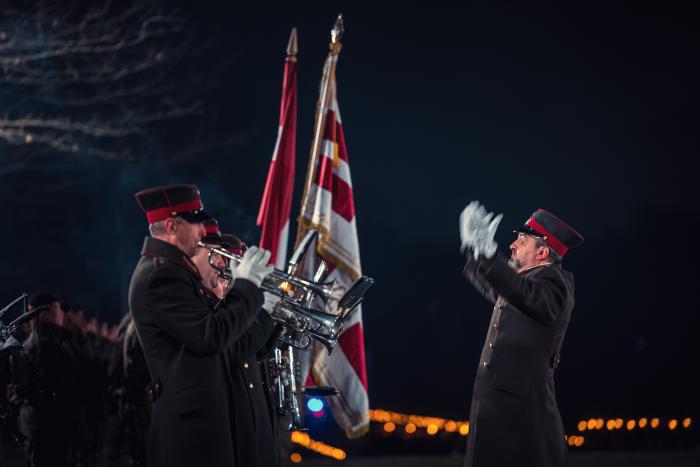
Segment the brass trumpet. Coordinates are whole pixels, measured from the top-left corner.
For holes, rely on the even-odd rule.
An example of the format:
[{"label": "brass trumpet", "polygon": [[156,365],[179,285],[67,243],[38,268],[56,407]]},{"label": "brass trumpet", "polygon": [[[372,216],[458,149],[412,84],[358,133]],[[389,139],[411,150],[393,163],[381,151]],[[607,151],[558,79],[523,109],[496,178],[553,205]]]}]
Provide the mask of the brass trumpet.
[{"label": "brass trumpet", "polygon": [[[301,306],[307,298],[310,292],[324,303],[332,296],[334,282],[320,283],[289,274],[275,268],[272,273],[265,277],[260,289],[278,296],[285,300]],[[231,280],[232,278],[228,268],[220,266],[214,262],[214,255],[218,255],[231,261],[242,262],[242,256],[232,253],[227,250],[207,245],[198,241],[198,246],[205,248],[209,251],[209,255],[208,260],[211,267],[217,270],[220,276],[224,279]]]},{"label": "brass trumpet", "polygon": [[340,299],[336,308],[337,313],[329,313],[288,302],[284,300],[280,301],[270,315],[272,319],[282,324],[293,331],[294,338],[283,335],[278,339],[301,350],[307,350],[311,343],[311,337],[325,346],[330,355],[343,329],[343,325],[355,309],[362,301],[365,293],[375,281],[371,278],[362,275]]}]

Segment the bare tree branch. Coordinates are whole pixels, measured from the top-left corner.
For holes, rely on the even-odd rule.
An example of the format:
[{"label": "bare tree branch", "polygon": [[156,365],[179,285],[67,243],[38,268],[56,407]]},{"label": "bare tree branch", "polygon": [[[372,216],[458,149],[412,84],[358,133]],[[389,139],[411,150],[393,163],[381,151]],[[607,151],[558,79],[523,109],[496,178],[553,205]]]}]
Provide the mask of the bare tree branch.
[{"label": "bare tree branch", "polygon": [[[207,46],[196,39],[186,18],[154,1],[71,0],[42,0],[0,7],[0,107],[4,113],[0,118],[0,142],[16,149],[27,147],[33,153],[44,151],[109,160],[134,160],[133,145],[149,134],[151,126],[160,122],[201,114],[204,110],[200,92],[208,87],[184,65]],[[0,177],[27,167],[35,158],[24,156],[0,161]],[[172,78],[174,74],[180,79],[176,82]]]}]

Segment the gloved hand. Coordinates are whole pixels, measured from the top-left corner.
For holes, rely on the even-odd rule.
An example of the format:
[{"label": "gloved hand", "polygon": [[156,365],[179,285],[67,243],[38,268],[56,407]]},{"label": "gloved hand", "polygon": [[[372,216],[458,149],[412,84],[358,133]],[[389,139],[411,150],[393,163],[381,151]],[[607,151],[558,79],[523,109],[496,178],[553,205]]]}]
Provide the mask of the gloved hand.
[{"label": "gloved hand", "polygon": [[230,263],[230,268],[231,276],[235,279],[239,278],[249,280],[259,287],[265,277],[271,273],[275,268],[271,265],[267,264],[271,254],[269,251],[252,246],[244,254],[241,262],[233,260]]},{"label": "gloved hand", "polygon": [[261,307],[271,315],[275,307],[280,301],[281,297],[271,293],[267,292],[263,292],[264,298],[264,305]]},{"label": "gloved hand", "polygon": [[460,216],[460,231],[462,243],[461,252],[470,247],[473,251],[475,260],[481,255],[487,258],[493,257],[497,250],[497,244],[494,240],[495,233],[502,218],[502,213],[494,218],[492,213],[487,213],[484,207],[477,201],[472,201],[462,212]]}]

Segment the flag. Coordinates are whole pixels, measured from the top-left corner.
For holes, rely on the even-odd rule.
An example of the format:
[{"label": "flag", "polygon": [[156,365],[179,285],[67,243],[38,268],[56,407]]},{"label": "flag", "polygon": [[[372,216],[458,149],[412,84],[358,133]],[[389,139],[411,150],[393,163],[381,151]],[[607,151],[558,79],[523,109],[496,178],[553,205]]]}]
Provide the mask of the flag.
[{"label": "flag", "polygon": [[289,223],[293,191],[295,164],[297,93],[297,76],[296,67],[297,39],[296,28],[293,28],[290,35],[285,62],[280,111],[278,133],[258,216],[256,225],[263,226],[259,246],[271,251],[271,262],[279,269],[285,269],[286,263]]},{"label": "flag", "polygon": [[[335,70],[341,43],[334,41],[324,66],[315,132],[301,213],[298,220],[298,241],[310,228],[318,231],[316,253],[328,264],[330,273],[326,280],[335,280],[334,294],[339,298],[361,275],[360,255],[353,192],[348,155],[338,103]],[[346,323],[335,348],[330,356],[323,345],[316,344],[306,365],[302,364],[302,382],[309,374],[315,384],[333,386],[338,389],[340,395],[327,398],[334,417],[344,429],[348,437],[353,438],[363,435],[369,427],[368,411],[369,407],[361,307],[358,306]],[[338,299],[329,301],[326,311],[333,312]],[[304,265],[307,271],[315,271],[315,265]]]}]

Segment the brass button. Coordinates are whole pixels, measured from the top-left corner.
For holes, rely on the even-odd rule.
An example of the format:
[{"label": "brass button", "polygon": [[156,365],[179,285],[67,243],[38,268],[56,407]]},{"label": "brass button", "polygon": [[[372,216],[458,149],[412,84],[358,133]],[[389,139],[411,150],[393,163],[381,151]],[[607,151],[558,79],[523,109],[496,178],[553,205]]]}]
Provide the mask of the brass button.
[{"label": "brass button", "polygon": [[159,264],[164,264],[166,260],[165,259],[164,257],[159,257],[158,260]]},{"label": "brass button", "polygon": [[498,323],[494,323],[493,326],[494,329],[497,330],[498,330],[499,326],[498,327]]},{"label": "brass button", "polygon": [[489,342],[489,348],[492,349],[493,349],[494,345],[494,344],[493,342]]},{"label": "brass button", "polygon": [[253,389],[254,387],[253,383],[250,383],[249,386],[250,389]]},{"label": "brass button", "polygon": [[488,367],[488,362],[484,361],[485,362],[482,362],[483,367]]},{"label": "brass button", "polygon": [[247,362],[246,361],[243,365],[243,367],[247,369],[249,366]]}]

